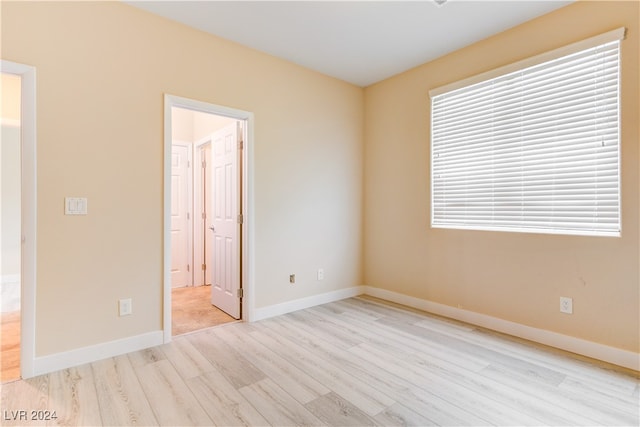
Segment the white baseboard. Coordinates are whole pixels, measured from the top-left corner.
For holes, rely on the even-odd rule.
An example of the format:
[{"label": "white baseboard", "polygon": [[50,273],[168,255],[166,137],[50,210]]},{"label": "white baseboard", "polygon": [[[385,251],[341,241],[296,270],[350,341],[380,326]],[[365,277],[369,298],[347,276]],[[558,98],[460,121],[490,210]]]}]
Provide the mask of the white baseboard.
[{"label": "white baseboard", "polygon": [[280,315],[315,306],[348,298],[363,294],[365,288],[361,286],[355,286],[312,296],[285,302],[265,307],[255,309],[252,321],[260,320]]},{"label": "white baseboard", "polygon": [[546,345],[620,366],[635,370],[640,372],[640,354],[625,350],[537,328],[450,306],[409,296],[384,289],[364,286],[364,293],[368,295],[446,317],[454,319]]},{"label": "white baseboard", "polygon": [[[640,372],[640,354],[569,336],[516,323],[486,315],[414,297],[383,289],[366,286],[355,286],[256,309],[254,320],[260,320],[331,302],[364,294],[461,321],[571,352],[635,370]],[[38,357],[34,359],[32,376],[40,375],[163,344],[163,331],[155,331],[140,335],[46,356]]]},{"label": "white baseboard", "polygon": [[90,346],[69,351],[35,358],[34,363],[33,376],[40,375],[92,362],[99,360],[124,354],[163,344],[163,331],[155,331],[135,336]]}]

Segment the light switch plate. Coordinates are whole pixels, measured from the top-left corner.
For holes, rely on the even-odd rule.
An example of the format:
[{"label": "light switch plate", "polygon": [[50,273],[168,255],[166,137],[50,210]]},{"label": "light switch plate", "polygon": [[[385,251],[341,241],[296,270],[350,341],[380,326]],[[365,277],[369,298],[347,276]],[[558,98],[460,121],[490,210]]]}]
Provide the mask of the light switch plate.
[{"label": "light switch plate", "polygon": [[65,197],[65,215],[87,215],[87,198]]}]

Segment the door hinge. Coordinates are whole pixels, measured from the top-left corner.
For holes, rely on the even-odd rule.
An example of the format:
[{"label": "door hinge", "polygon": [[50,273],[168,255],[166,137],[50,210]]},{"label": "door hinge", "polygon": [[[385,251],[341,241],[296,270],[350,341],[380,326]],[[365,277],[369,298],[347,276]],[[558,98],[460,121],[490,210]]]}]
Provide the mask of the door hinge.
[{"label": "door hinge", "polygon": [[206,169],[206,161],[203,160],[201,163],[201,167],[204,169]]},{"label": "door hinge", "polygon": [[243,298],[243,288],[239,288],[238,290],[237,288],[237,297],[239,298]]},{"label": "door hinge", "polygon": [[187,161],[187,168],[190,168],[191,166],[191,162],[189,161]]},{"label": "door hinge", "polygon": [[243,150],[243,141],[241,138],[238,142],[238,148],[239,150]]},{"label": "door hinge", "polygon": [[206,270],[206,264],[202,264],[202,270]]},{"label": "door hinge", "polygon": [[201,215],[201,217],[202,219],[206,219],[206,213],[203,212]]},{"label": "door hinge", "polygon": [[188,212],[186,213],[187,219],[188,220],[190,220],[190,213]]},{"label": "door hinge", "polygon": [[243,224],[243,215],[241,214],[239,214],[237,220],[238,224]]},{"label": "door hinge", "polygon": [[190,272],[190,266],[191,265],[187,264],[187,272]]}]

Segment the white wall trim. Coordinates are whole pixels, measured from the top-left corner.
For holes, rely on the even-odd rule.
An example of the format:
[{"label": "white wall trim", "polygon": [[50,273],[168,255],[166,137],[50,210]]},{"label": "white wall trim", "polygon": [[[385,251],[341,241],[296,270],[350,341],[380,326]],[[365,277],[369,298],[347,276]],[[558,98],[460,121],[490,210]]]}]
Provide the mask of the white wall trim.
[{"label": "white wall trim", "polygon": [[256,309],[253,321],[260,320],[288,313],[307,308],[340,300],[353,297],[364,293],[364,287],[359,286],[342,289],[294,300]]},{"label": "white wall trim", "polygon": [[21,76],[21,154],[22,158],[21,189],[22,200],[21,209],[22,254],[21,261],[21,324],[20,347],[20,370],[22,378],[34,377],[35,342],[36,278],[37,214],[37,165],[36,142],[36,68],[32,66],[9,61],[1,60],[0,67],[2,72]]},{"label": "white wall trim", "polygon": [[640,354],[617,348],[546,330],[536,328],[483,314],[470,311],[410,296],[379,288],[363,286],[365,294],[442,316],[454,319],[546,345],[620,366],[635,370],[640,372]]},{"label": "white wall trim", "polygon": [[[194,166],[193,171],[193,212],[195,213],[203,211],[203,206],[196,204],[202,201],[202,197],[203,187],[202,183],[204,179],[203,169],[201,166],[204,160],[201,149],[206,146],[211,144],[211,135],[193,142],[193,162]],[[194,224],[195,226],[193,231],[194,253],[193,265],[198,266],[205,264],[204,253],[204,239],[206,220],[200,215],[194,215]],[[206,284],[206,272],[203,273],[202,270],[198,270],[200,277],[196,278],[195,267],[194,268],[193,286],[200,286]]]},{"label": "white wall trim", "polygon": [[[640,354],[604,345],[557,333],[536,328],[478,313],[465,310],[383,289],[366,286],[355,286],[260,308],[254,310],[252,322],[364,294],[418,309],[431,313],[511,335],[617,365],[640,371]],[[37,358],[34,360],[32,376],[44,374],[160,345],[165,342],[164,331],[155,331],[149,333]]]},{"label": "white wall trim", "polygon": [[251,321],[254,317],[254,273],[255,269],[254,258],[254,212],[253,151],[254,115],[250,112],[173,95],[164,94],[164,173],[163,192],[164,196],[163,269],[163,320],[164,342],[168,343],[172,340],[171,325],[171,278],[170,274],[171,260],[170,216],[171,190],[171,152],[172,130],[171,107],[177,107],[246,121],[243,151],[242,205],[244,220],[242,227],[242,266],[241,277],[244,294],[242,301],[242,320]]},{"label": "white wall trim", "polygon": [[155,331],[139,335],[81,348],[36,358],[34,362],[34,376],[44,374],[101,360],[163,344],[163,331]]}]

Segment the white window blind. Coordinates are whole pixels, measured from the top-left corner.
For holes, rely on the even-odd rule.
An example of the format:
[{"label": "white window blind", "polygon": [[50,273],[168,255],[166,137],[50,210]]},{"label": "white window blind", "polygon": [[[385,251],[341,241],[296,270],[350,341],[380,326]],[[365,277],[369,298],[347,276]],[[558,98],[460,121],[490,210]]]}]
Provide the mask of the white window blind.
[{"label": "white window blind", "polygon": [[506,73],[494,72],[492,77],[472,80],[470,84],[455,83],[452,90],[438,89],[431,92],[431,159],[432,227],[550,233],[620,236],[620,177],[619,108],[620,40],[624,34],[624,28],[593,40],[601,44],[584,48],[585,41],[579,44],[580,50],[566,54],[567,48],[561,50],[563,56],[545,54],[537,64],[535,58],[526,61],[521,69],[511,64]]}]

